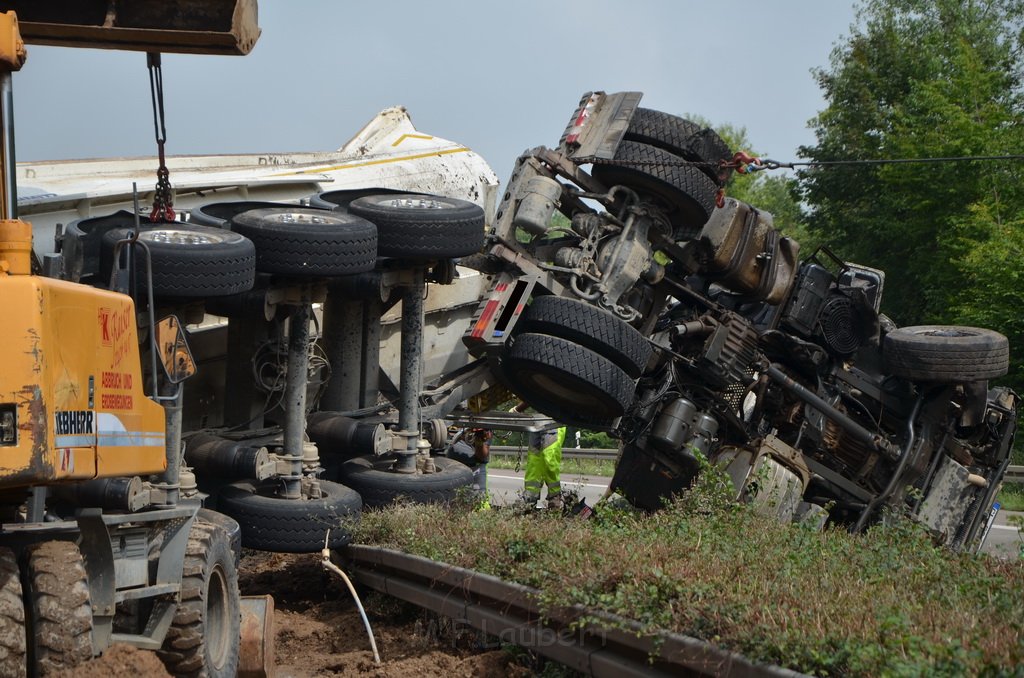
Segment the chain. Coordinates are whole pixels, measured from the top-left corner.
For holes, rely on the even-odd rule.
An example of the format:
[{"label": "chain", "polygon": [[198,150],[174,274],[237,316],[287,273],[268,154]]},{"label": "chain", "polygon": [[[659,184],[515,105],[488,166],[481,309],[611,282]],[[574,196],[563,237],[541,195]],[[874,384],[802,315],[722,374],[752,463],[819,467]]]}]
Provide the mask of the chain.
[{"label": "chain", "polygon": [[175,220],[175,212],[173,208],[173,198],[168,169],[165,162],[165,150],[166,132],[164,116],[164,105],[161,58],[160,53],[147,53],[147,64],[149,71],[154,120],[155,136],[157,145],[159,162],[153,205],[150,215],[150,222],[170,222]]}]

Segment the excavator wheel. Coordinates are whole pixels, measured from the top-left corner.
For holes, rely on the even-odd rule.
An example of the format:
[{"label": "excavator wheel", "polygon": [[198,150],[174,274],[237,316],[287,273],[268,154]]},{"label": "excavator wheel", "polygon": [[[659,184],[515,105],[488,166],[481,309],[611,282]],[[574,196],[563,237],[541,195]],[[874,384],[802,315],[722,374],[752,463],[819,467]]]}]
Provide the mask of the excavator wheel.
[{"label": "excavator wheel", "polygon": [[19,678],[27,675],[26,617],[18,564],[13,552],[8,548],[0,546],[0,675]]},{"label": "excavator wheel", "polygon": [[93,657],[92,633],[93,618],[87,574],[79,548],[74,542],[57,540],[32,544],[24,552],[24,589],[27,616],[28,655],[30,664],[38,668],[40,675],[71,668]]},{"label": "excavator wheel", "polygon": [[198,518],[192,524],[183,565],[181,600],[162,648],[158,653],[170,673],[177,676],[205,676],[209,678],[232,678],[238,671],[241,636],[241,606],[237,571],[228,533],[221,527]]}]

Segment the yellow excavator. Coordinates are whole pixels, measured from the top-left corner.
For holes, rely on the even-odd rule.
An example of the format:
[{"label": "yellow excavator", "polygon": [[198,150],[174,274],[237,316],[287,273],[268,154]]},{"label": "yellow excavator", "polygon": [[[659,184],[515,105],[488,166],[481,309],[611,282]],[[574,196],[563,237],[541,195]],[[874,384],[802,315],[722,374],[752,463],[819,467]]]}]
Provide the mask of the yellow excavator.
[{"label": "yellow excavator", "polygon": [[[180,322],[173,316],[156,320],[151,303],[141,314],[129,295],[43,276],[33,254],[31,225],[16,218],[11,76],[26,62],[25,42],[60,46],[217,54],[246,54],[259,36],[255,0],[0,2],[0,246],[0,296],[4,311],[0,337],[5,353],[0,385],[0,676],[39,675],[80,664],[119,642],[157,651],[172,675],[209,676],[267,675],[273,637],[267,638],[272,600],[241,598],[237,579],[238,525],[228,517],[201,507],[193,476],[181,464],[181,384],[195,370]],[[135,231],[118,244],[144,259],[146,249]]]}]

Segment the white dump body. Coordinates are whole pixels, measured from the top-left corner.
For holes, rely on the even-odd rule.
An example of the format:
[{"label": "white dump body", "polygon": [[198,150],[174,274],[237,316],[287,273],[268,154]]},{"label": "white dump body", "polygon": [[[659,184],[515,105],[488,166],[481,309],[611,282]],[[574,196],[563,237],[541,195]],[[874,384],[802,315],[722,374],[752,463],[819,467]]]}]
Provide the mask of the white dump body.
[{"label": "white dump body", "polygon": [[[403,106],[382,111],[338,151],[231,155],[171,156],[167,160],[174,197],[174,208],[186,217],[188,209],[215,202],[241,200],[299,202],[319,192],[377,187],[430,193],[472,201],[483,207],[490,224],[496,204],[498,177],[483,158],[463,145],[418,131]],[[40,255],[54,251],[55,226],[83,218],[107,215],[122,209],[133,209],[133,182],[137,185],[140,207],[146,212],[152,204],[158,161],[153,157],[17,163],[18,215],[33,224],[36,250]]]}]

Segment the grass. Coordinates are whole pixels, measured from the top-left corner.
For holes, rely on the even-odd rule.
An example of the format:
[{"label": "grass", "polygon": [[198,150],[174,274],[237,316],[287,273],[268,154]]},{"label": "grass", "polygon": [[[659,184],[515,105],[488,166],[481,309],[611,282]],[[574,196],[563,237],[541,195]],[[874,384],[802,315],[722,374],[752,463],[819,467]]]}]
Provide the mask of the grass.
[{"label": "grass", "polygon": [[1013,511],[1024,511],[1024,485],[1018,484],[1008,484],[1003,486],[996,500],[1002,505],[1002,510]]},{"label": "grass", "polygon": [[552,606],[575,602],[635,619],[650,628],[666,629],[705,639],[759,661],[824,676],[906,676],[1020,675],[1024,662],[1024,563],[957,554],[935,547],[921,529],[902,518],[857,537],[838,530],[815,531],[767,521],[728,500],[722,481],[706,473],[695,490],[653,516],[611,506],[601,509],[594,520],[580,521],[549,512],[522,514],[511,510],[469,511],[462,507],[402,507],[364,514],[356,541],[395,548],[534,586]]}]

